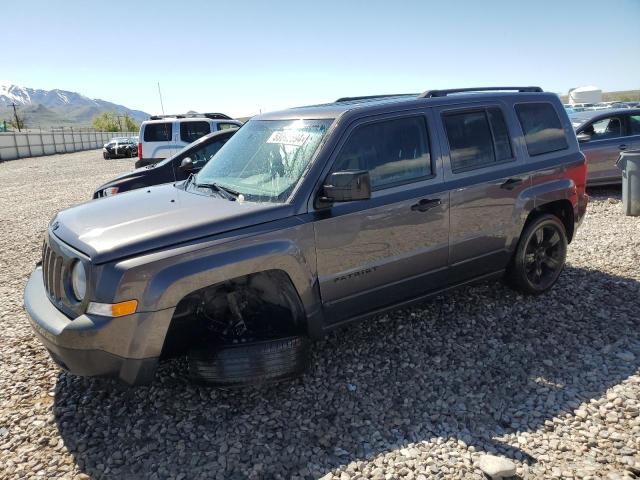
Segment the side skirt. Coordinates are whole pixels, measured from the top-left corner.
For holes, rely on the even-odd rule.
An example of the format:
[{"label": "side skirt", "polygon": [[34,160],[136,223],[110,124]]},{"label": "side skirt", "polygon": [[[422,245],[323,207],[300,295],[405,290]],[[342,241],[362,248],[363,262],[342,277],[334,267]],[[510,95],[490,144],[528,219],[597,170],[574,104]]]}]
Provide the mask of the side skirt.
[{"label": "side skirt", "polygon": [[498,271],[482,275],[469,280],[429,292],[418,297],[383,307],[334,323],[327,325],[325,321],[324,333],[327,333],[337,328],[359,321],[371,318],[386,312],[399,309],[412,307],[441,294],[467,286],[486,281],[500,279],[506,271],[503,269]]}]

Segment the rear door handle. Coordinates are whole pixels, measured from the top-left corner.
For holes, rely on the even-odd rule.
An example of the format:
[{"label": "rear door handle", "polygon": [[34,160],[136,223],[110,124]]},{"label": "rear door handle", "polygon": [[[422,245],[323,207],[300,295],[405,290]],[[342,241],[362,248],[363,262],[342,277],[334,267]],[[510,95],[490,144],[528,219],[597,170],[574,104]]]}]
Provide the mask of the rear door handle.
[{"label": "rear door handle", "polygon": [[441,205],[441,201],[438,197],[438,199],[421,199],[418,203],[411,206],[411,210],[414,211],[425,212],[440,205]]},{"label": "rear door handle", "polygon": [[626,144],[622,144],[618,146],[619,150],[623,151],[626,150],[627,146]]},{"label": "rear door handle", "polygon": [[521,184],[524,180],[520,178],[510,178],[503,182],[500,186],[500,188],[508,190],[512,190],[515,186]]}]

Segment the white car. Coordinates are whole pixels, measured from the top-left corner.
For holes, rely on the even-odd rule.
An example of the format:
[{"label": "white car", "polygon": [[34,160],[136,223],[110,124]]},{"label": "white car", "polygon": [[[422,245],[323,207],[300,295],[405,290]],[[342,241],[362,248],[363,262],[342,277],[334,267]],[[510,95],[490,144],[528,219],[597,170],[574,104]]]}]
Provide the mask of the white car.
[{"label": "white car", "polygon": [[138,159],[135,167],[156,163],[161,160],[172,156],[186,146],[198,139],[210,133],[230,128],[239,128],[243,123],[232,119],[228,116],[220,113],[206,113],[203,114],[167,115],[150,117],[150,120],[142,122],[140,129],[138,147]]}]

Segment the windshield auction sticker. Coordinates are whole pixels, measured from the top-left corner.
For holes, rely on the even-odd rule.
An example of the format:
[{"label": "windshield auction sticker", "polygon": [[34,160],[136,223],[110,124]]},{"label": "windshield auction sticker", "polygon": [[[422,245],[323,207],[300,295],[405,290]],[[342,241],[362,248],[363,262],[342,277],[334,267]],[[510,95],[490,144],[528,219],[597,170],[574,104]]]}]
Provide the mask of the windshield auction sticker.
[{"label": "windshield auction sticker", "polygon": [[279,131],[275,131],[272,133],[266,143],[277,144],[289,145],[298,146],[302,146],[307,140],[309,136],[309,133],[293,130],[283,130]]}]

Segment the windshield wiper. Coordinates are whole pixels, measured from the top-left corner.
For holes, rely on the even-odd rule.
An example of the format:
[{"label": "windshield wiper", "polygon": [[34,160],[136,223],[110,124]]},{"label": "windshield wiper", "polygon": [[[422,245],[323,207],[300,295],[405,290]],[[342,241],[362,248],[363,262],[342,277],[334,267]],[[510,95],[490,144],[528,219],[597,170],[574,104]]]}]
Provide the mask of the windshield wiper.
[{"label": "windshield wiper", "polygon": [[214,189],[220,193],[226,198],[230,200],[235,201],[238,196],[239,196],[239,192],[233,190],[227,187],[225,187],[213,182],[207,183],[193,183],[197,187]]}]

